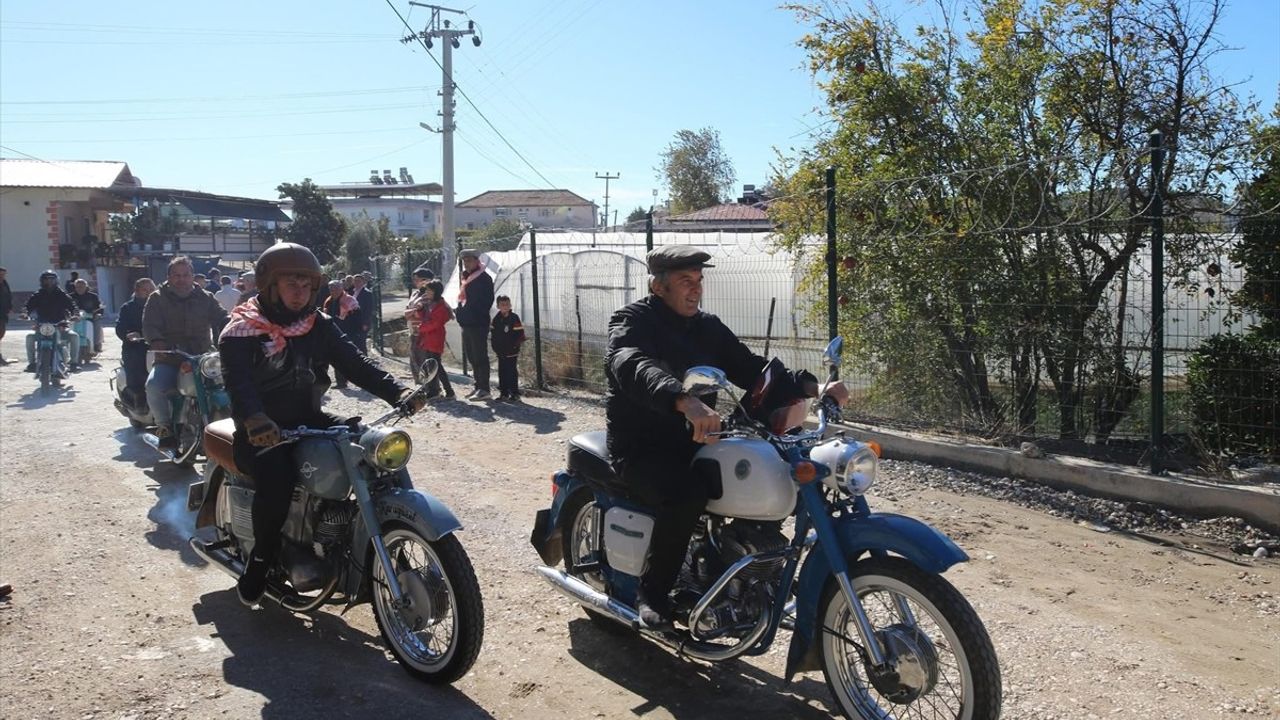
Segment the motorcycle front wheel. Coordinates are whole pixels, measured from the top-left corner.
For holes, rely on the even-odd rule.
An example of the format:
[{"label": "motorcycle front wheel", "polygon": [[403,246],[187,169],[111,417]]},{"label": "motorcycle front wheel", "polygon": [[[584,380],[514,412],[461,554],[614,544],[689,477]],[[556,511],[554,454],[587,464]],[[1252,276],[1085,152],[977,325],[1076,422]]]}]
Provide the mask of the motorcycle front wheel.
[{"label": "motorcycle front wheel", "polygon": [[54,357],[51,349],[43,349],[39,351],[38,366],[37,366],[40,385],[42,390],[47,390],[51,383]]},{"label": "motorcycle front wheel", "polygon": [[943,718],[959,720],[993,720],[999,717],[1002,697],[1000,670],[995,651],[983,624],[963,595],[941,576],[924,572],[903,558],[871,558],[851,565],[849,578],[883,647],[890,648],[892,672],[874,672],[862,649],[856,623],[844,594],[833,578],[827,584],[819,608],[821,665],[828,685],[845,718],[888,720],[896,718]]},{"label": "motorcycle front wheel", "polygon": [[177,444],[174,450],[174,463],[181,466],[191,466],[196,460],[202,445],[203,422],[201,420],[199,407],[195,398],[187,397],[178,417],[179,421],[176,428]]},{"label": "motorcycle front wheel", "polygon": [[375,619],[382,636],[403,668],[415,678],[435,684],[451,683],[462,677],[474,664],[483,641],[484,615],[479,585],[467,554],[454,535],[446,535],[433,542],[426,540],[416,529],[401,523],[386,523],[383,539],[402,591],[412,602],[405,607],[396,607],[382,563],[374,555],[370,577]]}]

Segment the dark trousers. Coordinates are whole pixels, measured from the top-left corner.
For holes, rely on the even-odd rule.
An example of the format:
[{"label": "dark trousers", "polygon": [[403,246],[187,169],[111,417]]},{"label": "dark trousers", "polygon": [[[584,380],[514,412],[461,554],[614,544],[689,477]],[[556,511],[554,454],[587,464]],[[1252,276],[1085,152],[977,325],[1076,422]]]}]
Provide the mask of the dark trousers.
[{"label": "dark trousers", "polygon": [[[262,454],[256,454],[262,449],[250,445],[242,430],[237,430],[233,437],[233,452],[237,466],[248,473],[254,480],[255,490],[252,509],[252,520],[254,539],[254,554],[270,563],[275,562],[280,546],[280,533],[287,518],[298,473],[293,451],[297,444],[278,445]],[[310,427],[326,427],[343,422],[339,417],[320,415],[298,424]]]},{"label": "dark trousers", "polygon": [[452,396],[454,393],[448,374],[443,365],[441,355],[442,354],[421,350],[424,362],[427,359],[434,359],[440,362],[439,369],[435,381],[433,381],[428,389],[428,395],[433,396],[439,393],[442,387],[445,394]]},{"label": "dark trousers", "polygon": [[488,349],[488,326],[462,326],[463,349],[467,359],[473,368],[473,374],[476,390],[490,391],[490,371]]},{"label": "dark trousers", "polygon": [[649,552],[649,564],[641,583],[646,598],[652,603],[663,603],[677,580],[691,537],[709,498],[709,491],[704,480],[695,475],[690,467],[691,453],[683,451],[673,452],[655,448],[648,451],[633,452],[622,463],[622,479],[631,487],[636,499],[649,506],[653,512],[655,521]]},{"label": "dark trousers", "polygon": [[146,345],[139,343],[126,343],[122,351],[122,363],[125,375],[125,384],[128,391],[125,395],[129,403],[136,406],[140,404],[145,405],[145,384],[148,374],[146,367]]},{"label": "dark trousers", "polygon": [[518,355],[498,357],[498,383],[500,394],[518,396],[519,392],[518,373]]}]

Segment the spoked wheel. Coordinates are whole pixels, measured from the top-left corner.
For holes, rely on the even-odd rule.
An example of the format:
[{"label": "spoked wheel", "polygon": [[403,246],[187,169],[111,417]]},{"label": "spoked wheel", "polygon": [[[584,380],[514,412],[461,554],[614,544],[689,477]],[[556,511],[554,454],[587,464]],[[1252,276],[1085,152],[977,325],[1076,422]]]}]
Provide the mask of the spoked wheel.
[{"label": "spoked wheel", "polygon": [[174,463],[183,466],[189,466],[193,464],[201,450],[202,442],[203,423],[201,422],[199,406],[195,398],[188,397],[183,405],[176,430],[177,436],[177,445],[174,451]]},{"label": "spoked wheel", "polygon": [[416,530],[401,523],[386,523],[383,538],[400,586],[409,602],[405,607],[397,607],[390,591],[382,563],[373,557],[371,577],[374,614],[383,637],[404,669],[416,678],[432,683],[450,683],[460,678],[471,668],[479,653],[483,637],[483,605],[479,587],[471,562],[455,536],[449,534],[431,543]]},{"label": "spoked wheel", "polygon": [[37,370],[41,389],[46,391],[52,383],[53,363],[54,358],[52,350],[46,349],[39,350]]},{"label": "spoked wheel", "polygon": [[883,646],[889,649],[891,667],[875,672],[863,652],[856,622],[845,598],[834,579],[828,582],[819,608],[821,661],[826,681],[844,715],[849,718],[888,720],[897,718],[963,720],[993,720],[1000,715],[1002,689],[999,666],[992,643],[980,619],[961,593],[941,577],[921,570],[901,558],[871,558],[851,565],[851,582]]},{"label": "spoked wheel", "polygon": [[[607,592],[607,584],[603,574],[600,570],[582,571],[580,567],[599,563],[602,559],[602,513],[590,492],[580,491],[568,500],[560,515],[562,524],[561,532],[564,563],[567,573],[585,582],[598,592]],[[606,631],[615,632],[625,631],[624,625],[588,608],[583,607],[592,622]]]}]

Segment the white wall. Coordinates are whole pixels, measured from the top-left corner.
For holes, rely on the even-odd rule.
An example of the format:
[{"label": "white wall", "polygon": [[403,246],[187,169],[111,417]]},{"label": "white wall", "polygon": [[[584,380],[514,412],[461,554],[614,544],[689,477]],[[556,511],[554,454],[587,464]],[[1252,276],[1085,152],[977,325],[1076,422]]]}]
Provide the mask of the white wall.
[{"label": "white wall", "polygon": [[[542,228],[550,227],[561,228],[567,227],[588,228],[593,227],[595,223],[592,206],[563,206],[542,208],[538,207],[521,207],[514,206],[500,209],[506,211],[505,215],[495,214],[495,208],[455,208],[455,229],[478,229],[486,226],[499,219],[509,219],[528,223],[535,227]],[[542,211],[550,211],[545,216]]]},{"label": "white wall", "polygon": [[[89,201],[90,190],[47,188],[6,188],[0,196],[0,265],[8,268],[7,278],[13,292],[34,292],[38,287],[38,275],[53,264],[51,259],[47,207],[49,202],[76,203]],[[54,244],[68,241],[63,235],[65,226],[62,213],[58,220],[58,239]],[[83,213],[73,206],[64,208],[68,216],[81,217],[89,214],[86,209]],[[75,234],[69,241],[77,241],[83,234],[83,224],[77,220]]]},{"label": "white wall", "polygon": [[[440,203],[436,201],[408,198],[331,198],[331,202],[336,212],[348,218],[355,219],[366,213],[375,221],[382,217],[387,217],[392,234],[399,235],[423,235],[437,232],[439,224],[439,215]],[[424,220],[424,210],[427,216]]]}]

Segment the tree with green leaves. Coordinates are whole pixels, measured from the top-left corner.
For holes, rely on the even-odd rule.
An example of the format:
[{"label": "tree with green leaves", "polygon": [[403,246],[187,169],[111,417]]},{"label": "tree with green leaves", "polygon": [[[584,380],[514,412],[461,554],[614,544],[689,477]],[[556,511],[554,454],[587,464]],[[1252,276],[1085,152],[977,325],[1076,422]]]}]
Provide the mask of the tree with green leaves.
[{"label": "tree with green leaves", "polygon": [[1234,305],[1257,316],[1260,322],[1251,330],[1271,340],[1280,340],[1280,102],[1273,113],[1273,122],[1257,131],[1256,147],[1262,170],[1247,186],[1241,199],[1240,241],[1231,252],[1231,260],[1245,271],[1244,282],[1231,299]]},{"label": "tree with green leaves", "polygon": [[516,248],[522,238],[525,231],[523,225],[519,221],[509,218],[501,218],[476,230],[466,238],[466,243],[484,251],[504,251]]},{"label": "tree with green leaves", "polygon": [[721,145],[719,132],[709,127],[696,131],[684,129],[677,132],[674,139],[662,152],[657,170],[659,181],[664,182],[670,191],[671,211],[675,213],[694,211],[718,204],[728,195],[736,179],[733,164]]},{"label": "tree with green leaves", "polygon": [[293,220],[283,234],[285,240],[306,246],[314,252],[322,264],[329,264],[337,257],[346,235],[346,220],[334,211],[332,204],[320,189],[309,177],[298,183],[282,183],[277,188],[280,199],[291,199]]},{"label": "tree with green leaves", "polygon": [[[1211,60],[1223,48],[1214,35],[1222,8],[1219,0],[1094,0],[1079,3],[970,0],[964,8],[972,26],[963,34],[949,21],[904,37],[893,19],[873,6],[862,12],[829,3],[791,7],[811,29],[801,42],[826,98],[828,122],[812,148],[783,159],[774,182],[784,197],[770,205],[788,246],[797,250],[823,229],[823,168],[834,164],[839,176],[840,294],[846,301],[841,324],[856,355],[878,373],[877,389],[926,418],[958,405],[977,432],[1022,434],[1036,431],[1039,388],[1046,378],[1052,385],[1057,405],[1056,429],[1063,438],[1107,437],[1137,396],[1139,360],[1126,350],[1125,338],[1133,334],[1127,278],[1149,236],[1150,156],[1145,152],[1150,131],[1161,130],[1168,147],[1160,189],[1170,215],[1186,216],[1217,190],[1217,168],[1231,165],[1241,150],[1250,111],[1212,71]],[[1204,236],[1173,222],[1169,229],[1167,274],[1175,279],[1208,253]],[[815,264],[812,279],[822,283],[823,268]],[[944,379],[921,388],[920,378]]]},{"label": "tree with green leaves", "polygon": [[629,223],[631,223],[645,220],[648,215],[648,210],[638,205],[634,210],[629,213],[626,220]]},{"label": "tree with green leaves", "polygon": [[372,269],[372,258],[378,242],[381,223],[370,218],[366,211],[346,224],[344,242],[343,240],[346,262],[346,272],[351,273],[357,273]]}]

